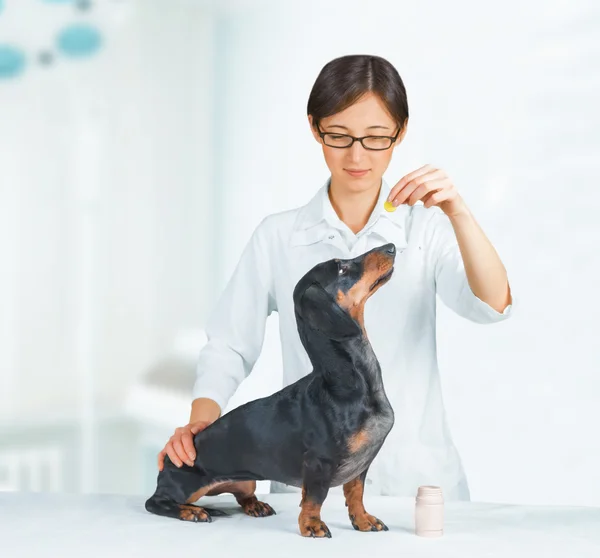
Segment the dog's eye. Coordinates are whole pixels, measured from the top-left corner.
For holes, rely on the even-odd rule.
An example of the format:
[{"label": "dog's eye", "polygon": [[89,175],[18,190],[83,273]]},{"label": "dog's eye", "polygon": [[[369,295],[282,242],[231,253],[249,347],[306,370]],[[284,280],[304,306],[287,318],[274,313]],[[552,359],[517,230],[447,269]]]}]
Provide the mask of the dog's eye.
[{"label": "dog's eye", "polygon": [[339,265],[338,274],[338,275],[342,275],[348,270],[348,266],[345,265],[340,263]]}]

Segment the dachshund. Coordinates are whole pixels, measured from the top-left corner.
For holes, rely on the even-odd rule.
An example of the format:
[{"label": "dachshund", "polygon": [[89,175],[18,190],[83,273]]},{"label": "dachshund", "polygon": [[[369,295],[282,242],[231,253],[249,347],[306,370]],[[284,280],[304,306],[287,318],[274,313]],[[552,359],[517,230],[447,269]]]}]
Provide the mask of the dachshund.
[{"label": "dachshund", "polygon": [[313,367],[312,372],[270,396],[251,401],[222,416],[194,437],[196,456],[193,466],[183,465],[178,469],[166,455],[163,470],[158,474],[156,491],[145,503],[146,510],[154,514],[195,522],[210,522],[213,517],[225,513],[191,504],[206,495],[232,493],[246,514],[257,517],[273,515],[275,510],[255,497],[256,480],[271,480],[302,488],[302,494],[298,522],[301,536],[331,538],[331,532],[321,518],[321,508],[330,488],[342,485],[350,520],[355,529],[361,531],[388,531],[387,525],[365,511],[363,503],[364,482],[370,465],[382,446],[394,423],[394,413],[385,392],[379,363],[367,337],[364,325],[364,305],[368,298],[391,278],[396,254],[395,246],[391,242],[352,259],[333,259],[317,264],[298,281],[293,292],[294,310],[299,336]]}]

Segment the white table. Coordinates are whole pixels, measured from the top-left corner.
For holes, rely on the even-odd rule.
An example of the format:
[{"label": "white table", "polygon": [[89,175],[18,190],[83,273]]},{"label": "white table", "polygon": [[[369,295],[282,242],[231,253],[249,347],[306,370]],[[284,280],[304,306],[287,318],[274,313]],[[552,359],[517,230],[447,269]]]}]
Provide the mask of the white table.
[{"label": "white table", "polygon": [[200,558],[223,556],[289,556],[302,558],[364,556],[371,558],[390,556],[407,558],[430,557],[504,557],[575,558],[600,557],[600,508],[528,506],[464,502],[450,502],[445,505],[445,535],[440,539],[425,539],[414,535],[414,503],[411,499],[374,496],[365,496],[366,510],[383,520],[390,527],[388,532],[357,532],[350,526],[342,496],[330,495],[323,508],[322,517],[332,531],[332,539],[307,539],[299,536],[297,523],[299,498],[297,494],[268,494],[262,498],[275,508],[278,515],[266,518],[253,518],[244,515],[229,495],[203,499],[204,504],[230,512],[230,517],[216,517],[211,524],[194,524],[150,514],[142,507],[146,498],[114,495],[85,496],[23,493],[0,493],[0,556],[10,558],[72,557],[165,557]]}]

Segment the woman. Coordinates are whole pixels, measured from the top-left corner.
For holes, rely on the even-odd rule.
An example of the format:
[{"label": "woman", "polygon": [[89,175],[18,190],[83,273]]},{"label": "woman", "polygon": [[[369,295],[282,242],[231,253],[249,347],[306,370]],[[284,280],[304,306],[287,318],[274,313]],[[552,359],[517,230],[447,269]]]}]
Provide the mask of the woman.
[{"label": "woman", "polygon": [[[325,65],[312,88],[307,109],[310,129],[322,149],[331,176],[308,205],[266,217],[255,230],[206,327],[208,342],[200,354],[189,425],[177,429],[159,455],[160,470],[166,453],[177,466],[194,460],[193,434],[217,419],[242,380],[250,373],[261,351],[267,316],[276,309],[279,314],[285,386],[312,371],[298,336],[292,302],[294,284],[316,263],[332,258],[351,258],[391,241],[398,250],[393,279],[367,303],[365,310],[365,327],[381,366],[386,392],[395,412],[395,425],[368,472],[366,489],[382,494],[414,496],[419,485],[432,484],[442,486],[447,500],[469,500],[469,491],[460,458],[447,429],[436,356],[436,295],[459,315],[478,323],[494,323],[510,316],[512,301],[506,269],[445,171],[427,165],[410,173],[390,189],[383,177],[395,150],[406,136],[409,116],[405,86],[394,66],[378,56],[356,55],[338,58]],[[273,491],[286,490],[273,482]]]}]

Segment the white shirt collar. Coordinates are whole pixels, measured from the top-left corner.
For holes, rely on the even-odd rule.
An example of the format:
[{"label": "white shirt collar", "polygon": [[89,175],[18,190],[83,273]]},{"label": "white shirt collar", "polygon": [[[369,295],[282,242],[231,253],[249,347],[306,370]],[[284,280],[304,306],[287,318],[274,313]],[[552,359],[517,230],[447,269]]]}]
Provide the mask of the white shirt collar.
[{"label": "white shirt collar", "polygon": [[[292,245],[305,244],[310,244],[323,238],[323,232],[332,227],[346,232],[350,229],[340,220],[331,204],[328,194],[331,177],[329,177],[325,183],[305,206],[301,207],[298,217],[294,226],[294,231],[292,241]],[[412,214],[412,207],[407,205],[401,205],[393,212],[389,212],[383,207],[391,188],[383,178],[380,191],[376,205],[365,226],[356,236],[358,237],[371,232],[377,233],[386,241],[395,243],[398,249],[407,245],[406,232],[408,224],[408,219]],[[317,225],[327,225],[321,228]]]}]

